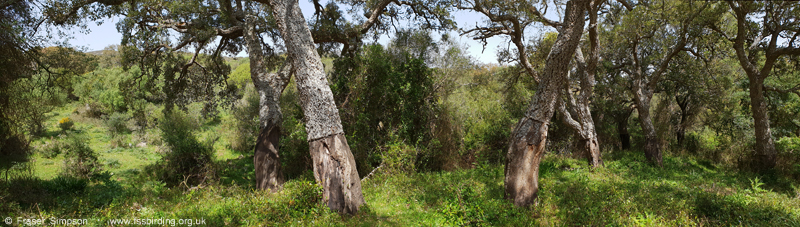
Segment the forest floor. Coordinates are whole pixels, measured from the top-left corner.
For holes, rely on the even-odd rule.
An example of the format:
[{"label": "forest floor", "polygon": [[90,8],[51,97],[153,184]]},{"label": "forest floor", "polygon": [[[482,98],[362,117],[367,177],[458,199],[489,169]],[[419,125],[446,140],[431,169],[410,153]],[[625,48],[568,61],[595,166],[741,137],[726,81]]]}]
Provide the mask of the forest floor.
[{"label": "forest floor", "polygon": [[[61,133],[54,123],[66,116],[77,119],[73,132],[85,136],[107,172],[90,180],[79,180],[60,176],[64,155],[47,158],[36,152],[24,162],[30,168],[19,168],[14,159],[2,159],[3,182],[0,186],[0,218],[12,218],[11,226],[25,226],[25,220],[44,219],[45,224],[62,219],[78,223],[85,219],[90,226],[125,226],[151,222],[158,226],[172,225],[239,226],[287,225],[294,226],[415,226],[471,225],[494,226],[621,226],[800,226],[800,182],[781,176],[761,175],[723,168],[708,161],[688,156],[665,155],[663,168],[655,168],[645,163],[642,153],[634,151],[611,151],[603,154],[605,166],[594,171],[583,161],[557,155],[547,155],[541,166],[539,202],[530,208],[517,208],[503,199],[503,165],[479,165],[475,168],[444,172],[400,173],[380,172],[361,183],[367,203],[356,216],[337,215],[320,202],[320,189],[314,182],[310,172],[288,181],[282,191],[275,193],[254,190],[252,157],[233,152],[221,145],[214,146],[218,180],[199,187],[169,186],[142,173],[148,165],[155,165],[161,157],[158,146],[131,143],[133,135],[128,133],[126,139],[111,141],[101,120],[80,117],[73,113],[76,105],[68,105],[54,111],[47,122],[52,123],[45,135],[32,142],[32,147],[38,147]],[[218,121],[201,125],[200,139],[211,136],[220,130]],[[157,129],[144,135],[157,134]]]}]

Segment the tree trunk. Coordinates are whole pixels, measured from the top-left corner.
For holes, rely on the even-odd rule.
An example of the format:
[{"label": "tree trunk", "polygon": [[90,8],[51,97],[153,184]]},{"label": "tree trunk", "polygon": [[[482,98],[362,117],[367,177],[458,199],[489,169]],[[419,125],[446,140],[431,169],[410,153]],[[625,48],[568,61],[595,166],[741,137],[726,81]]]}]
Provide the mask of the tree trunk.
[{"label": "tree trunk", "polygon": [[679,147],[684,148],[685,146],[684,142],[685,138],[685,133],[689,123],[688,121],[690,116],[689,108],[690,100],[691,96],[687,96],[682,99],[676,96],[676,101],[679,107],[681,112],[680,121],[677,128],[676,132],[676,136],[677,142]]},{"label": "tree trunk", "polygon": [[[563,114],[562,121],[576,131],[576,133],[579,137],[579,148],[582,149],[584,155],[587,159],[588,163],[594,168],[600,167],[603,164],[600,153],[599,146],[593,120],[590,114],[588,104],[582,103],[574,107],[579,110],[576,115],[578,119],[574,120],[571,113],[566,109],[566,105],[561,99],[557,105],[559,105],[559,113]],[[569,96],[569,94],[564,94],[565,96]]]},{"label": "tree trunk", "polygon": [[649,106],[652,95],[647,91],[643,91],[643,88],[639,87],[635,93],[636,108],[639,115],[640,124],[645,137],[645,143],[644,150],[645,156],[648,162],[659,167],[663,167],[662,160],[662,156],[657,134],[653,125],[649,110]]},{"label": "tree trunk", "polygon": [[275,191],[279,190],[284,182],[283,174],[279,157],[279,143],[281,135],[282,114],[280,109],[279,102],[280,95],[287,85],[290,78],[291,72],[290,66],[285,65],[276,73],[267,73],[266,60],[261,47],[261,41],[255,29],[255,18],[249,16],[245,19],[244,28],[244,37],[248,50],[250,63],[251,77],[258,92],[260,97],[259,108],[259,133],[254,151],[254,161],[256,184],[256,189]]},{"label": "tree trunk", "polygon": [[552,117],[559,94],[566,80],[569,63],[579,42],[584,25],[584,16],[587,0],[572,0],[567,3],[565,20],[551,51],[547,58],[543,76],[530,106],[525,115],[519,122],[512,133],[511,141],[506,160],[504,185],[505,189],[505,197],[510,200],[517,206],[528,206],[534,203],[538,195],[538,183],[539,165],[545,151],[548,123]]},{"label": "tree trunk", "polygon": [[314,173],[317,183],[323,186],[323,200],[331,209],[341,213],[355,214],[365,202],[361,190],[360,180],[356,167],[355,161],[344,137],[340,117],[324,72],[320,57],[316,50],[309,28],[299,7],[298,0],[259,0],[259,2],[269,4],[284,41],[288,55],[294,67],[300,101],[305,116],[304,120],[313,161]]},{"label": "tree trunk", "polygon": [[[590,22],[588,32],[590,44],[590,50],[588,58],[584,58],[581,48],[576,48],[575,53],[576,70],[580,85],[580,91],[576,99],[571,91],[569,82],[565,83],[563,96],[568,101],[566,102],[559,98],[559,112],[564,115],[563,120],[568,125],[579,135],[579,146],[582,150],[590,165],[594,168],[600,167],[603,163],[601,157],[594,121],[591,116],[590,101],[592,97],[595,80],[595,76],[596,68],[599,57],[599,51],[597,31],[596,26],[598,5],[590,4],[589,10]],[[568,105],[574,112],[577,119],[573,119],[571,112],[566,109]],[[569,73],[566,79],[571,80]]]},{"label": "tree trunk", "polygon": [[[753,169],[760,171],[765,171],[773,169],[777,163],[777,152],[775,148],[774,142],[771,137],[768,112],[764,98],[763,82],[769,75],[776,61],[780,55],[778,52],[787,50],[786,47],[781,48],[777,48],[778,33],[766,34],[772,36],[766,49],[762,67],[760,70],[754,63],[756,60],[751,60],[745,47],[745,40],[749,31],[747,24],[748,13],[747,9],[737,5],[733,2],[728,2],[733,11],[736,16],[737,22],[737,34],[733,46],[740,64],[748,77],[749,83],[749,94],[751,101],[751,110],[754,120],[756,142],[754,156]],[[753,57],[760,62],[762,58],[757,57]],[[768,21],[762,21],[764,27]],[[782,30],[771,30],[780,33]]]},{"label": "tree trunk", "polygon": [[750,89],[751,109],[754,120],[756,144],[755,145],[755,154],[753,166],[756,170],[763,171],[773,169],[777,162],[777,152],[775,148],[774,142],[771,137],[771,133],[767,108],[763,93],[763,80],[759,78],[760,76],[757,75],[753,76],[749,76],[750,84]]},{"label": "tree trunk", "polygon": [[630,142],[630,135],[628,131],[628,121],[632,111],[626,111],[614,117],[617,125],[617,131],[620,141],[621,149],[624,150],[629,150],[631,145]]},{"label": "tree trunk", "polygon": [[[573,114],[568,111],[566,102],[560,98],[557,103],[559,113],[563,115],[562,120],[575,131],[579,138],[579,148],[581,148],[590,165],[594,168],[600,167],[603,163],[601,157],[594,122],[591,116],[588,101],[586,102],[581,101],[575,102],[575,97],[574,99],[566,86],[562,91],[567,100],[569,100],[573,109],[577,109],[574,115],[577,116],[577,120],[572,117]],[[589,92],[591,90],[581,89],[581,92]]]}]

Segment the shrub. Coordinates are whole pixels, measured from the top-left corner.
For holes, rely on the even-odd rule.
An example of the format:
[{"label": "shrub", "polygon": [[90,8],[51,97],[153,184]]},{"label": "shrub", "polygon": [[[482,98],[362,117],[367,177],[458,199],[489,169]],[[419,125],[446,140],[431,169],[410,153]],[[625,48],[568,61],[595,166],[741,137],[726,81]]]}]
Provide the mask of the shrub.
[{"label": "shrub", "polygon": [[108,116],[106,120],[105,119],[105,124],[112,138],[117,136],[121,134],[129,132],[129,128],[127,127],[127,123],[128,117],[126,113],[115,112]]},{"label": "shrub", "polygon": [[58,121],[58,127],[65,131],[68,130],[69,130],[73,127],[74,123],[69,117],[65,117]]},{"label": "shrub", "polygon": [[687,144],[687,149],[689,152],[701,155],[703,157],[714,160],[720,159],[717,157],[718,153],[717,151],[721,144],[720,138],[713,131],[708,128],[703,128],[705,129],[689,132],[686,138]]},{"label": "shrub", "polygon": [[318,184],[310,180],[300,180],[296,181],[289,181],[284,185],[284,189],[291,199],[289,202],[289,209],[291,210],[292,216],[299,217],[303,217],[312,214],[317,214],[321,212],[324,207],[322,201],[322,196],[323,188]]},{"label": "shrub", "polygon": [[354,58],[340,58],[335,62],[331,88],[335,99],[342,106],[340,114],[344,131],[348,133],[347,137],[360,171],[368,170],[380,162],[380,154],[377,148],[383,146],[393,140],[387,136],[390,131],[406,143],[413,146],[426,147],[432,139],[430,128],[437,104],[433,86],[432,71],[426,64],[424,59],[409,53],[393,53],[396,49],[387,49],[380,45],[364,46],[364,51]]},{"label": "shrub", "polygon": [[84,178],[79,178],[67,176],[58,176],[45,184],[45,188],[49,191],[55,194],[61,194],[78,193],[82,192],[87,188],[88,180]]},{"label": "shrub", "polygon": [[252,80],[250,76],[250,63],[248,62],[240,65],[234,70],[231,73],[228,77],[227,82],[234,85],[238,88],[240,89],[244,88],[247,84],[252,84]]},{"label": "shrub", "polygon": [[258,115],[260,99],[253,85],[248,83],[244,90],[244,94],[243,98],[235,102],[234,106],[230,110],[232,118],[226,123],[230,131],[228,140],[230,143],[230,149],[238,151],[252,151],[255,144],[256,136],[258,132],[259,122]]},{"label": "shrub", "polygon": [[83,138],[74,135],[67,138],[64,155],[65,159],[64,160],[63,174],[74,177],[81,178],[90,178],[92,175],[101,171],[101,165],[98,161],[97,155],[95,151],[88,147]]},{"label": "shrub", "polygon": [[800,153],[800,137],[783,137],[779,139],[778,139],[775,144],[777,149],[780,153]]},{"label": "shrub", "polygon": [[164,120],[160,121],[159,127],[163,141],[169,150],[163,154],[163,159],[150,169],[162,180],[166,183],[173,185],[182,184],[186,186],[202,184],[209,179],[214,179],[216,175],[213,167],[212,158],[212,148],[211,144],[204,144],[198,141],[193,132],[197,127],[195,121],[179,110],[174,110],[165,114]]},{"label": "shrub", "polygon": [[385,170],[389,172],[403,172],[410,173],[416,171],[415,164],[415,159],[418,153],[416,149],[406,144],[395,140],[387,145],[381,156]]},{"label": "shrub", "polygon": [[38,151],[43,157],[48,158],[53,158],[57,156],[62,153],[65,148],[65,146],[64,142],[58,139],[53,139],[51,140],[46,142],[38,148]]},{"label": "shrub", "polygon": [[84,114],[87,116],[94,118],[98,118],[104,114],[104,108],[99,103],[95,102],[90,102],[85,104],[84,110]]}]

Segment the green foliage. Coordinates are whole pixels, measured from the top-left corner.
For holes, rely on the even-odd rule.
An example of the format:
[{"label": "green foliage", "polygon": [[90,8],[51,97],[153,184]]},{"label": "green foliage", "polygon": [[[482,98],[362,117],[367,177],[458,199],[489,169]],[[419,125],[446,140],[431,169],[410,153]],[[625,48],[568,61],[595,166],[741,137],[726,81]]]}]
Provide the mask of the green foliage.
[{"label": "green foliage", "polygon": [[68,176],[58,176],[52,180],[45,186],[48,191],[58,194],[80,194],[86,189],[89,182],[86,178],[79,178]]},{"label": "green foliage", "polygon": [[62,153],[66,148],[65,149],[66,144],[63,141],[62,137],[66,137],[63,135],[59,135],[59,138],[53,139],[47,141],[43,144],[39,146],[37,150],[39,154],[46,158],[51,159]]},{"label": "green foliage", "polygon": [[698,153],[706,157],[711,157],[717,150],[721,144],[718,137],[715,132],[706,128],[702,130],[690,132],[687,136],[687,148],[690,152],[694,153]]},{"label": "green foliage", "polygon": [[258,134],[259,126],[259,104],[260,98],[257,93],[253,84],[250,83],[245,85],[243,97],[235,102],[233,107],[229,110],[231,117],[225,123],[230,131],[228,139],[230,143],[230,148],[234,150],[249,154],[255,146],[255,141]]},{"label": "green foliage", "polygon": [[244,89],[247,84],[252,84],[252,81],[250,73],[250,62],[239,65],[234,71],[230,72],[232,73],[228,76],[227,83],[234,85],[239,89]]},{"label": "green foliage", "polygon": [[518,68],[490,68],[486,67],[475,71],[470,75],[466,75],[461,83],[470,84],[456,90],[459,95],[453,95],[448,98],[447,102],[449,106],[453,106],[459,123],[463,125],[463,146],[462,155],[474,156],[474,161],[496,163],[502,163],[505,159],[505,148],[507,150],[508,138],[515,123],[521,118],[522,114],[527,107],[528,98],[533,94],[525,85],[530,85],[530,81],[520,80],[511,83],[512,73]]},{"label": "green foliage", "polygon": [[412,146],[425,146],[430,139],[429,121],[436,107],[430,70],[426,65],[424,59],[415,58],[409,53],[391,53],[392,49],[387,50],[379,45],[369,45],[364,47],[364,51],[354,58],[340,58],[335,61],[332,90],[341,108],[341,113],[344,130],[348,135],[348,141],[359,165],[360,170],[365,171],[380,163],[380,156],[376,148],[385,145],[389,140],[389,133],[396,134],[399,139]]},{"label": "green foliage", "polygon": [[779,139],[775,142],[775,143],[777,150],[781,153],[787,153],[791,154],[800,153],[800,137],[783,137]]},{"label": "green foliage", "polygon": [[385,149],[381,154],[381,158],[385,169],[380,170],[389,173],[412,173],[416,171],[415,162],[416,157],[418,153],[417,149],[414,148],[408,145],[396,140],[388,143]]},{"label": "green foliage", "polygon": [[79,178],[89,178],[98,173],[102,170],[102,164],[98,162],[98,157],[95,151],[88,147],[86,140],[80,136],[75,135],[71,135],[67,137],[65,146],[61,149],[64,149],[64,168],[62,172],[67,176]]},{"label": "green foliage", "polygon": [[118,112],[114,112],[107,117],[104,122],[105,123],[109,133],[111,136],[113,138],[130,131],[127,125],[127,122],[129,118],[128,114]]},{"label": "green foliage", "polygon": [[174,110],[171,112],[166,112],[164,118],[159,125],[161,136],[169,149],[163,154],[162,159],[156,165],[152,166],[152,170],[158,179],[163,181],[171,185],[178,185],[182,183],[185,186],[202,184],[211,179],[213,180],[216,176],[214,165],[212,161],[213,144],[203,143],[199,142],[194,133],[198,126],[196,120],[189,118],[183,111]]},{"label": "green foliage", "polygon": [[281,161],[285,176],[290,179],[309,173],[312,168],[311,163],[311,158],[309,154],[310,149],[307,140],[307,134],[303,120],[304,117],[302,109],[299,103],[299,98],[297,93],[296,84],[292,78],[280,99],[280,104],[283,115],[283,119],[281,135],[281,139],[279,143],[281,155]]},{"label": "green foliage", "polygon": [[284,186],[284,188],[287,192],[288,198],[290,198],[288,209],[292,211],[292,216],[301,218],[316,214],[320,212],[320,208],[324,207],[322,200],[322,187],[314,182],[307,180],[288,181]]},{"label": "green foliage", "polygon": [[[125,72],[122,68],[102,68],[92,72],[82,75],[79,83],[76,88],[76,94],[82,98],[82,102],[89,104],[96,102],[102,106],[102,109],[119,112],[123,112],[127,111],[134,97],[126,97],[126,92],[136,89],[141,89],[140,92],[146,94],[156,88],[150,88],[128,85],[132,81],[140,74],[139,68],[134,68]],[[95,111],[102,111],[97,108],[91,108]]]},{"label": "green foliage", "polygon": [[444,216],[446,224],[454,226],[481,226],[486,225],[489,218],[482,207],[489,207],[484,205],[480,194],[476,193],[474,188],[469,186],[464,186],[464,188],[459,188],[451,189],[456,195],[453,199],[452,197],[445,200],[443,209],[440,211]]}]

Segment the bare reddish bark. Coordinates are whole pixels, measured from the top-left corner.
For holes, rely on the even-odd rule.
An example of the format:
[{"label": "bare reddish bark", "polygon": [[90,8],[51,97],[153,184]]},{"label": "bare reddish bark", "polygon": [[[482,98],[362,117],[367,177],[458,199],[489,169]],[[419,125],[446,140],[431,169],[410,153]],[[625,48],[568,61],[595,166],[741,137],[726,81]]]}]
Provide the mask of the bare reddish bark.
[{"label": "bare reddish bark", "polygon": [[275,191],[279,190],[284,182],[283,174],[280,161],[279,144],[281,133],[282,115],[279,104],[279,99],[282,92],[288,84],[291,73],[291,67],[285,65],[277,73],[267,73],[267,64],[261,45],[260,39],[255,29],[255,18],[249,16],[245,19],[244,26],[244,36],[247,48],[249,54],[251,77],[258,92],[260,97],[259,106],[259,123],[260,132],[257,138],[254,150],[254,161],[256,185],[256,189]]}]

